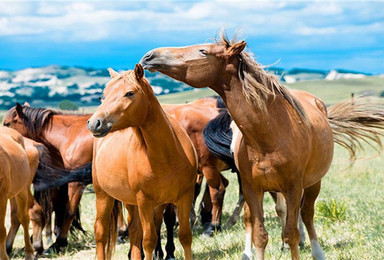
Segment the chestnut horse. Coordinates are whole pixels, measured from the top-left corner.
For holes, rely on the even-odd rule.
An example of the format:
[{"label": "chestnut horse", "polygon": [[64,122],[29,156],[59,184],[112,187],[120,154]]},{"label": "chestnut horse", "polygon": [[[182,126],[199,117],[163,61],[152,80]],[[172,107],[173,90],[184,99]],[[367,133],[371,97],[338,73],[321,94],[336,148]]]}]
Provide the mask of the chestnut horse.
[{"label": "chestnut horse", "polygon": [[[68,115],[52,110],[40,108],[33,108],[26,105],[22,106],[18,103],[15,108],[10,109],[4,117],[3,125],[17,130],[24,136],[36,141],[42,143],[48,148],[50,153],[60,155],[66,169],[74,169],[84,167],[84,165],[89,165],[89,176],[91,166],[93,137],[86,128],[86,122],[90,115]],[[68,186],[69,203],[63,202],[68,206],[62,214],[56,214],[56,218],[60,216],[64,218],[61,224],[57,227],[56,242],[51,246],[51,250],[60,251],[60,248],[67,245],[67,235],[73,220],[77,217],[76,227],[83,231],[80,223],[78,207],[84,188],[87,183],[79,182],[70,182]]]},{"label": "chestnut horse", "polygon": [[281,192],[286,200],[287,214],[284,232],[284,240],[290,247],[292,259],[299,259],[299,239],[298,220],[300,211],[311,241],[312,254],[315,259],[325,259],[324,253],[319,245],[313,221],[315,201],[320,191],[321,179],[328,171],[333,157],[334,141],[344,134],[350,135],[346,144],[350,146],[357,138],[371,137],[381,145],[377,129],[364,127],[352,128],[354,122],[348,118],[329,118],[324,103],[318,98],[304,91],[289,90],[278,82],[274,76],[266,73],[250,54],[244,51],[246,43],[242,41],[230,41],[223,36],[217,43],[191,46],[179,48],[158,48],[147,53],[140,62],[146,69],[159,72],[186,83],[196,88],[209,87],[221,96],[242,134],[235,150],[235,160],[240,171],[243,188],[252,227],[252,239],[258,259],[263,259],[268,237],[263,221],[263,198],[265,190]]},{"label": "chestnut horse", "polygon": [[[93,165],[92,169],[93,179],[93,185],[96,195],[96,214],[95,227],[96,251],[98,259],[110,258],[116,240],[116,219],[111,217],[116,199],[121,201],[127,205],[138,205],[138,213],[143,231],[143,246],[146,259],[152,259],[153,253],[157,239],[154,220],[155,207],[170,203],[176,204],[180,226],[179,231],[179,239],[184,249],[185,259],[192,259],[192,252],[191,248],[192,238],[189,222],[189,214],[191,209],[197,170],[197,157],[192,143],[187,134],[175,120],[167,117],[156,98],[152,89],[145,77],[142,65],[136,65],[135,70],[120,74],[110,69],[112,79],[107,85],[104,91],[104,100],[88,122],[88,128],[96,138],[94,142]],[[130,239],[133,246],[131,257],[141,259],[140,248],[141,240],[139,236],[140,232],[130,230]]]},{"label": "chestnut horse", "polygon": [[[234,161],[232,156],[231,162],[224,163],[219,157],[212,154],[206,144],[204,130],[210,121],[216,118],[222,109],[225,109],[222,104],[221,98],[206,97],[187,104],[167,105],[163,104],[162,107],[165,111],[178,121],[185,130],[192,141],[197,153],[199,165],[199,170],[205,177],[209,190],[209,196],[204,196],[205,200],[210,199],[210,203],[206,200],[204,204],[211,204],[212,212],[206,212],[205,215],[209,214],[212,216],[208,227],[204,232],[205,235],[212,236],[215,230],[221,230],[221,215],[226,186],[228,185],[228,181],[220,172],[234,166]],[[203,220],[204,225],[205,220]]]},{"label": "chestnut horse", "polygon": [[0,127],[0,159],[1,163],[0,174],[0,191],[2,195],[0,197],[0,259],[5,260],[9,259],[6,250],[6,236],[5,221],[7,201],[9,199],[14,199],[12,204],[16,204],[18,209],[17,214],[18,219],[22,225],[24,230],[25,255],[25,259],[34,259],[33,252],[33,248],[29,236],[29,218],[28,211],[31,201],[32,203],[29,189],[33,178],[33,174],[37,167],[39,161],[31,161],[31,166],[27,153],[25,149],[23,137],[15,130],[4,127]]}]

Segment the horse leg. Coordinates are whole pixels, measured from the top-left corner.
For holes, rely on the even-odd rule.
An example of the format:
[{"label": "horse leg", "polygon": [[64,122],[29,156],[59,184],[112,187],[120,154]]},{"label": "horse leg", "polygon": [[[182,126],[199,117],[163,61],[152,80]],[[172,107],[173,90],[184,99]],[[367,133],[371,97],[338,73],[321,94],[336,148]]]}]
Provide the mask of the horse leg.
[{"label": "horse leg", "polygon": [[[156,230],[157,238],[157,244],[155,250],[155,254],[154,259],[163,259],[164,255],[161,244],[161,227],[163,220],[163,215],[164,211],[167,206],[167,204],[163,204],[163,205],[156,207],[155,212],[155,218],[154,216]],[[164,221],[166,216],[164,214]]]},{"label": "horse leg", "polygon": [[45,235],[47,239],[47,244],[51,244],[53,242],[52,235],[52,210],[50,210],[49,214],[48,214],[45,216],[46,220],[45,227],[44,225],[45,231]]},{"label": "horse leg", "polygon": [[143,233],[140,220],[138,213],[138,207],[133,205],[126,205],[126,207],[128,211],[128,227],[129,233],[130,247],[130,251],[128,255],[129,260],[130,259],[142,259],[141,247],[142,241]]},{"label": "horse leg", "polygon": [[[283,236],[286,223],[287,210],[284,196],[280,193],[270,192],[271,195],[276,204],[275,207],[276,212],[280,219],[281,223],[282,231],[281,235],[282,239],[282,250],[285,248],[289,249],[289,245],[284,242],[284,236]],[[299,218],[298,222],[300,235],[300,240],[299,245],[303,247],[305,240],[305,235],[301,214],[299,214]]]},{"label": "horse leg", "polygon": [[109,232],[109,225],[115,200],[110,196],[101,190],[95,188],[96,200],[96,217],[94,225],[94,229],[96,245],[96,256],[99,260],[103,259],[107,259],[109,257],[105,250],[108,242]]},{"label": "horse leg", "polygon": [[300,208],[301,199],[302,195],[302,188],[298,185],[294,186],[292,185],[290,190],[283,193],[286,200],[287,209],[287,213],[286,224],[284,231],[284,241],[289,245],[292,259],[296,260],[300,259],[299,251],[299,247],[300,235],[298,228],[298,220]]},{"label": "horse leg", "polygon": [[83,192],[85,187],[84,184],[77,182],[73,182],[68,184],[68,188],[69,204],[68,202],[66,213],[65,212],[63,223],[58,236],[55,242],[55,243],[49,248],[59,252],[61,248],[67,246],[68,242],[67,241],[67,236],[70,229],[70,227],[75,217],[77,209],[78,209]]},{"label": "horse leg", "polygon": [[212,218],[212,202],[210,196],[209,190],[209,186],[207,185],[206,185],[201,203],[200,202],[199,212],[200,210],[201,223],[203,227],[204,230],[206,230],[209,226],[211,222]]},{"label": "horse leg", "polygon": [[8,232],[7,238],[6,241],[6,250],[9,255],[12,251],[13,244],[18,230],[20,225],[20,222],[18,218],[18,209],[16,201],[16,198],[12,198],[11,200],[10,198],[10,203],[11,215],[10,213],[11,221],[11,226]]},{"label": "horse leg", "polygon": [[174,235],[174,227],[176,223],[176,216],[175,205],[171,204],[168,204],[168,205],[165,212],[164,213],[164,221],[166,226],[167,234],[167,241],[165,249],[166,249],[167,254],[165,259],[175,259],[174,252],[175,252]]},{"label": "horse leg", "polygon": [[[138,209],[143,231],[143,245],[145,257],[147,259],[153,259],[153,254],[157,241],[156,226],[155,228],[154,219],[155,207],[152,201],[146,198],[144,194],[141,193],[137,195]],[[189,217],[190,208],[188,210],[188,215]]]},{"label": "horse leg", "polygon": [[196,223],[197,219],[197,216],[195,210],[195,206],[198,195],[199,196],[201,189],[203,179],[203,175],[198,173],[197,178],[195,185],[194,196],[193,204],[191,209],[190,216],[191,228],[193,228]]},{"label": "horse leg", "polygon": [[265,248],[268,242],[268,234],[265,228],[264,223],[263,199],[264,195],[264,191],[261,189],[256,190],[247,184],[244,187],[244,195],[249,208],[252,227],[252,240],[255,247],[256,259],[264,259]]},{"label": "horse leg", "polygon": [[319,182],[312,186],[305,188],[303,198],[303,204],[301,209],[301,213],[302,219],[307,229],[310,240],[311,241],[312,257],[317,260],[321,260],[325,259],[325,255],[320,245],[319,244],[316,232],[313,221],[315,200],[316,200],[320,191],[321,185],[321,180]]},{"label": "horse leg", "polygon": [[[7,204],[7,200],[5,196],[0,196],[0,259],[3,260],[7,260],[9,259],[6,251],[6,245],[5,241],[6,239],[6,235],[5,220]],[[2,187],[0,187],[0,188],[4,188]]]},{"label": "horse leg", "polygon": [[183,197],[180,198],[176,204],[177,208],[177,213],[179,221],[180,226],[179,227],[179,240],[183,247],[184,251],[184,258],[187,260],[192,260],[192,252],[191,248],[192,240],[192,233],[189,224],[189,212],[192,204],[193,196],[193,188],[185,193]]},{"label": "horse leg", "polygon": [[213,236],[215,231],[221,231],[221,218],[223,202],[226,189],[219,172],[217,169],[211,166],[205,166],[202,170],[203,173],[209,186],[209,190],[212,203],[212,219],[209,227],[205,230],[203,234],[207,236]]},{"label": "horse leg", "polygon": [[234,211],[233,212],[227,224],[226,228],[228,229],[230,228],[237,223],[239,217],[242,209],[244,205],[245,201],[243,194],[241,181],[239,172],[236,172],[238,178],[239,188],[239,198]]},{"label": "horse leg", "polygon": [[29,186],[21,192],[16,196],[16,199],[18,211],[18,218],[20,222],[23,227],[24,232],[24,241],[25,245],[24,249],[25,253],[25,259],[32,260],[34,259],[34,251],[31,242],[29,232],[29,223],[30,221],[28,212],[30,207],[30,204],[31,196],[29,196],[29,190]]},{"label": "horse leg", "polygon": [[281,228],[282,232],[281,231],[282,245],[282,250],[285,248],[289,248],[288,243],[287,245],[284,241],[284,232],[286,224],[287,212],[287,208],[286,204],[285,199],[282,193],[270,192],[270,193],[272,197],[275,202],[275,210],[280,220],[281,224]]},{"label": "horse leg", "polygon": [[244,206],[244,215],[245,235],[245,248],[242,255],[242,260],[249,260],[253,259],[252,244],[252,230],[251,213],[247,203],[245,201]]},{"label": "horse leg", "polygon": [[128,236],[128,228],[125,222],[124,217],[123,211],[122,204],[121,202],[118,202],[118,223],[117,221],[118,227],[118,243],[124,243],[125,238],[129,237]]},{"label": "horse leg", "polygon": [[43,246],[42,235],[44,224],[44,219],[42,215],[42,208],[35,200],[33,206],[29,211],[30,220],[32,224],[32,229],[33,245],[35,252],[35,256],[42,254],[44,249]]},{"label": "horse leg", "polygon": [[300,235],[300,239],[299,246],[302,247],[304,246],[306,237],[304,227],[304,225],[301,214],[299,214],[299,218],[298,222]]}]

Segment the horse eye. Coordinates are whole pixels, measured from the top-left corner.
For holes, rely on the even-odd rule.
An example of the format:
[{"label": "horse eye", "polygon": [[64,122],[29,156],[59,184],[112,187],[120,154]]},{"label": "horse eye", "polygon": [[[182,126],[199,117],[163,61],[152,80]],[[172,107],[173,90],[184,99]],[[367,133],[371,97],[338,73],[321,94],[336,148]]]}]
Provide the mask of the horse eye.
[{"label": "horse eye", "polygon": [[203,49],[201,49],[199,50],[201,54],[206,55],[204,56],[208,55],[208,54],[207,50]]},{"label": "horse eye", "polygon": [[5,127],[9,127],[10,125],[10,123],[5,123],[3,124]]},{"label": "horse eye", "polygon": [[134,95],[136,93],[133,91],[129,91],[123,96],[128,97],[130,97]]}]

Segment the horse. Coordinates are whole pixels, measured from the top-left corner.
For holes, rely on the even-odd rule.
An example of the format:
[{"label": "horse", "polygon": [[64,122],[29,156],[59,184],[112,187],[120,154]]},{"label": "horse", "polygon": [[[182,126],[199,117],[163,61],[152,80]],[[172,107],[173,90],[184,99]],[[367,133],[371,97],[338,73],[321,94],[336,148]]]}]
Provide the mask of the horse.
[{"label": "horse", "polygon": [[329,118],[325,104],[318,98],[304,91],[286,89],[273,75],[266,73],[251,55],[245,51],[246,41],[229,40],[223,35],[216,43],[176,48],[157,48],[146,53],[139,62],[150,71],[157,71],[197,88],[208,87],[212,89],[222,97],[233,119],[239,128],[242,137],[238,139],[235,151],[235,160],[240,172],[244,195],[247,203],[246,212],[252,227],[252,241],[256,249],[256,259],[264,259],[264,252],[269,238],[263,222],[263,197],[265,191],[279,192],[285,197],[287,213],[284,231],[284,240],[289,245],[292,259],[300,259],[299,246],[300,235],[298,228],[299,211],[306,227],[311,242],[312,256],[316,259],[326,259],[319,243],[313,222],[315,201],[320,191],[322,177],[327,173],[332,161],[335,142],[344,136],[347,149],[355,149],[354,143],[362,139],[371,139],[380,146],[380,124],[368,125],[361,124],[354,128],[353,115],[350,113],[343,118],[339,117]]},{"label": "horse", "polygon": [[[130,212],[130,205],[137,205],[137,211],[142,227],[143,247],[146,259],[152,259],[157,237],[154,222],[155,207],[170,203],[176,204],[179,223],[179,239],[184,249],[185,259],[192,259],[192,235],[189,223],[189,214],[191,209],[197,173],[197,158],[195,148],[184,130],[173,118],[168,118],[157,100],[151,87],[144,76],[144,70],[138,63],[133,70],[120,74],[110,69],[111,80],[106,86],[102,103],[88,121],[87,127],[95,137],[94,146],[92,171],[93,177],[93,185],[96,195],[96,216],[95,225],[96,253],[98,259],[110,258],[112,253],[116,238],[116,218],[110,216],[116,206],[116,199],[127,205]],[[140,233],[129,230],[130,239],[133,246],[131,257],[135,259],[141,259],[140,246],[141,242]]]},{"label": "horse", "polygon": [[[37,255],[42,252],[43,247],[42,236],[42,230],[46,221],[46,217],[45,214],[48,207],[44,204],[50,204],[50,193],[33,192],[36,199],[33,198],[31,193],[28,188],[28,197],[31,202],[33,199],[33,204],[28,209],[30,220],[32,223],[32,236],[33,246],[35,251]],[[43,147],[42,144],[37,143],[32,140],[27,138],[23,138],[24,142],[25,149],[29,160],[30,170],[31,168],[30,182],[32,182],[34,178],[40,164],[40,159],[42,155],[42,151],[47,152]],[[13,243],[20,224],[18,216],[18,209],[16,199],[12,198],[10,201],[11,216],[11,226],[8,233],[6,241],[6,250],[9,255],[12,251]],[[45,198],[44,202],[41,200]]]},{"label": "horse", "polygon": [[[207,185],[200,208],[201,219],[204,229],[203,236],[213,236],[215,231],[221,231],[221,215],[226,186],[228,185],[228,181],[220,172],[229,168],[233,169],[234,163],[232,156],[227,162],[221,160],[220,154],[213,155],[206,143],[206,137],[209,136],[209,141],[218,137],[210,135],[218,128],[207,130],[207,126],[212,120],[216,118],[223,108],[223,103],[220,97],[215,97],[208,97],[197,100],[187,104],[161,104],[162,108],[167,112],[167,116],[174,118],[184,128],[191,140],[197,153],[198,161],[198,171],[203,174],[207,181]],[[164,214],[164,220],[167,230],[166,259],[173,259],[175,248],[173,240],[173,231],[176,220],[174,207],[169,204]],[[161,247],[160,234],[161,223],[160,218],[156,224],[158,239],[155,253],[161,260],[163,257],[163,252]],[[198,178],[195,188],[194,203],[200,191],[202,178]],[[192,226],[196,221],[196,215],[191,215],[191,220]],[[228,142],[228,153],[229,149],[230,140]],[[229,123],[227,127],[229,130]]]},{"label": "horse", "polygon": [[[54,110],[39,108],[31,108],[28,104],[22,105],[18,104],[9,110],[4,117],[2,125],[15,129],[24,136],[31,139],[44,144],[48,149],[51,154],[58,155],[63,162],[65,170],[76,169],[88,166],[89,171],[86,175],[91,175],[90,171],[91,167],[93,137],[86,128],[86,122],[90,115],[67,115]],[[64,201],[59,203],[61,214],[56,214],[56,218],[63,218],[56,230],[56,242],[49,248],[54,251],[60,251],[62,247],[67,246],[67,237],[72,221],[78,229],[84,232],[81,226],[80,217],[78,209],[81,197],[86,184],[91,182],[72,182],[68,184],[68,196],[69,202]],[[61,207],[65,203],[66,208]]]},{"label": "horse", "polygon": [[169,115],[176,119],[185,130],[192,141],[198,156],[199,170],[204,176],[207,182],[209,188],[209,192],[208,196],[204,196],[205,200],[204,205],[212,205],[209,212],[204,211],[202,222],[204,224],[209,221],[208,227],[202,233],[211,237],[215,231],[221,231],[221,215],[226,186],[228,185],[228,181],[220,172],[234,166],[233,156],[230,162],[223,162],[218,155],[212,154],[206,144],[206,139],[207,133],[204,134],[206,127],[210,121],[217,117],[223,107],[221,99],[214,97],[206,97],[187,104],[165,105],[164,103],[162,106]]},{"label": "horse", "polygon": [[25,259],[34,259],[33,248],[29,236],[29,221],[28,210],[30,206],[31,200],[29,188],[32,181],[34,171],[37,167],[36,161],[31,161],[31,165],[25,148],[23,138],[17,131],[4,127],[0,127],[0,156],[1,160],[0,177],[0,191],[2,195],[0,198],[0,259],[9,259],[6,250],[6,237],[5,220],[7,200],[13,200],[12,204],[16,204],[18,209],[17,213],[17,217],[24,229]]}]

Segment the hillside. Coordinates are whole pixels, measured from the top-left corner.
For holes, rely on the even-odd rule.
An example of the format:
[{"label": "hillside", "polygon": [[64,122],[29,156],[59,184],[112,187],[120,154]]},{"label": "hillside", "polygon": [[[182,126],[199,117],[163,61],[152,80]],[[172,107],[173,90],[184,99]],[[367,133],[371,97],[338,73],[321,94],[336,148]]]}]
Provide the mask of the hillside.
[{"label": "hillside", "polygon": [[[105,69],[97,69],[77,67],[53,66],[47,66],[47,67],[31,68],[15,71],[0,70],[0,109],[7,109],[13,106],[17,102],[23,102],[27,101],[33,106],[43,107],[47,106],[56,107],[61,100],[68,100],[75,103],[79,106],[94,106],[99,104],[99,98],[105,85],[109,80],[109,72]],[[288,84],[306,81],[321,80],[354,79],[362,79],[368,76],[367,74],[356,72],[341,70],[334,70],[328,71],[304,69],[296,69],[286,70],[279,68],[268,68],[269,71],[277,75],[281,81]],[[147,78],[151,84],[156,94],[161,95],[186,91],[193,89],[185,84],[174,80],[158,73],[146,73]]]}]

